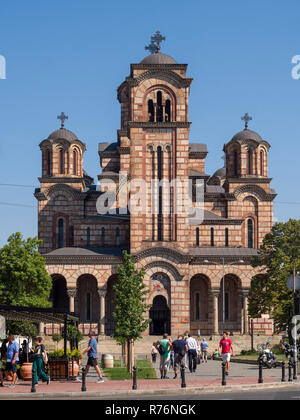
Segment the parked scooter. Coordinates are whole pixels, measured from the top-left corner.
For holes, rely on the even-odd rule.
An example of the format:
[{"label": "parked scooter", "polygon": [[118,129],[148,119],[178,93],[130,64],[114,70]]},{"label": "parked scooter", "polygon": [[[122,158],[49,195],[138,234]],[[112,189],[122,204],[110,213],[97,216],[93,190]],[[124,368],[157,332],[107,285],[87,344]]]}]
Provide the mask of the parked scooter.
[{"label": "parked scooter", "polygon": [[261,360],[264,366],[270,369],[273,367],[275,368],[277,365],[276,359],[276,355],[272,353],[271,349],[269,348],[268,347],[269,339],[267,343],[268,344],[262,344],[259,349],[260,351],[260,353],[258,357],[258,362]]}]

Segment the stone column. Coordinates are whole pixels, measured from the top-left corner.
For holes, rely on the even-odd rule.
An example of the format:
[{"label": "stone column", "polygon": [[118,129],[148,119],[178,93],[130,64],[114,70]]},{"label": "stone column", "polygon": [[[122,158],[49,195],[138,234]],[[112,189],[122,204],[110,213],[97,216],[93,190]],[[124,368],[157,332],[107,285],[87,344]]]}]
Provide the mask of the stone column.
[{"label": "stone column", "polygon": [[100,327],[100,332],[99,330],[100,335],[105,335],[105,299],[107,291],[106,287],[102,287],[104,288],[99,288],[98,291],[100,299],[100,317],[99,321]]},{"label": "stone column", "polygon": [[219,290],[212,290],[213,302],[213,335],[219,335],[219,330],[218,313],[218,302]]},{"label": "stone column", "polygon": [[67,291],[69,298],[69,311],[71,312],[75,312],[75,298],[77,291],[77,289],[75,288],[68,288]]},{"label": "stone column", "polygon": [[41,322],[40,324],[39,322],[39,335],[44,335],[44,330],[45,324]]},{"label": "stone column", "polygon": [[242,319],[243,321],[243,325],[241,326],[244,333],[244,334],[248,335],[249,333],[249,326],[248,307],[248,296],[249,292],[248,290],[244,290],[242,291],[243,303],[243,315]]}]

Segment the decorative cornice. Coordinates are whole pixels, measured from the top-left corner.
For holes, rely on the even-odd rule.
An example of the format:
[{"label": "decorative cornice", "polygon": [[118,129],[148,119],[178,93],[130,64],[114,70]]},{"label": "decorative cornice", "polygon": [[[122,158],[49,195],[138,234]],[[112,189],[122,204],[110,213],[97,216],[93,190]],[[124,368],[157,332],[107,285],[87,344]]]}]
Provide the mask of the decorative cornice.
[{"label": "decorative cornice", "polygon": [[196,159],[205,159],[207,157],[208,153],[209,152],[189,152],[189,158]]},{"label": "decorative cornice", "polygon": [[143,64],[139,63],[137,64],[131,64],[131,71],[134,70],[148,69],[153,70],[169,70],[167,71],[176,70],[186,70],[188,65],[186,64]]},{"label": "decorative cornice", "polygon": [[188,254],[185,254],[181,252],[174,249],[161,246],[162,247],[157,247],[147,248],[137,253],[132,256],[134,262],[137,262],[142,259],[153,256],[160,257],[166,257],[166,258],[170,257],[174,259],[177,263],[188,263],[190,258]]},{"label": "decorative cornice", "polygon": [[39,192],[34,194],[36,198],[40,201],[46,200],[49,199],[54,192],[59,192],[66,193],[69,195],[71,195],[74,200],[83,200],[86,198],[87,194],[86,192],[83,192],[71,187],[71,186],[64,184],[55,184],[45,189],[43,193]]},{"label": "decorative cornice", "polygon": [[261,187],[257,185],[244,185],[239,187],[232,193],[234,194],[236,198],[241,194],[246,193],[251,193],[255,195],[262,201],[273,201],[277,195],[276,193],[268,193]]},{"label": "decorative cornice", "polygon": [[83,265],[116,265],[122,263],[122,259],[121,257],[106,255],[94,255],[80,256],[76,255],[72,256],[55,256],[47,255],[49,256],[44,255],[47,265],[74,265],[74,264],[78,265],[82,264]]},{"label": "decorative cornice", "polygon": [[147,122],[129,121],[127,124],[129,129],[130,128],[163,128],[167,129],[174,128],[189,128],[191,124],[191,122],[180,121],[168,122]]}]

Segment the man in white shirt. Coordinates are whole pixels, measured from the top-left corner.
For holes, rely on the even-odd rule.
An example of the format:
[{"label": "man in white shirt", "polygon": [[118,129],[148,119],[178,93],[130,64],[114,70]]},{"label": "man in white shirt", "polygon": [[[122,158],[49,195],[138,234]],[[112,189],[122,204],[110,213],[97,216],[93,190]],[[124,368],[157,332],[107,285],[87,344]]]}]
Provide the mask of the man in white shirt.
[{"label": "man in white shirt", "polygon": [[188,351],[189,369],[191,373],[196,371],[197,363],[197,343],[195,339],[191,336],[191,333],[189,333],[187,339]]}]

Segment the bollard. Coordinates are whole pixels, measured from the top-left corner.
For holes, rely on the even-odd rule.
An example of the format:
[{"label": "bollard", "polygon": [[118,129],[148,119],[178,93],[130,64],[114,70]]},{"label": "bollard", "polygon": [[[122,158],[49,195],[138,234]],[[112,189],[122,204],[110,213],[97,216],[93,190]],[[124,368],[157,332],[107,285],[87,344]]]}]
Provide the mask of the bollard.
[{"label": "bollard", "polygon": [[291,382],[292,380],[292,363],[289,359],[288,367],[288,371],[289,375],[288,381]]},{"label": "bollard", "polygon": [[85,368],[82,368],[82,384],[81,391],[84,392],[86,391],[86,381]]},{"label": "bollard", "polygon": [[297,361],[294,361],[293,364],[293,379],[296,380],[297,380]]},{"label": "bollard", "polygon": [[35,393],[36,392],[35,381],[35,369],[32,369],[32,382],[31,393]]},{"label": "bollard", "polygon": [[133,384],[132,388],[133,390],[137,390],[137,369],[135,365],[133,367]]},{"label": "bollard", "polygon": [[259,376],[258,383],[263,383],[263,366],[262,361],[263,360],[259,359]]},{"label": "bollard", "polygon": [[222,386],[226,386],[226,377],[225,366],[226,366],[224,362],[222,364]]},{"label": "bollard", "polygon": [[281,382],[285,382],[286,381],[285,374],[285,363],[283,360],[282,365],[282,377]]},{"label": "bollard", "polygon": [[185,373],[185,366],[182,365],[181,368],[181,388],[186,388]]}]

